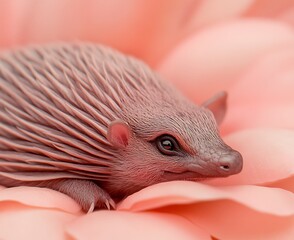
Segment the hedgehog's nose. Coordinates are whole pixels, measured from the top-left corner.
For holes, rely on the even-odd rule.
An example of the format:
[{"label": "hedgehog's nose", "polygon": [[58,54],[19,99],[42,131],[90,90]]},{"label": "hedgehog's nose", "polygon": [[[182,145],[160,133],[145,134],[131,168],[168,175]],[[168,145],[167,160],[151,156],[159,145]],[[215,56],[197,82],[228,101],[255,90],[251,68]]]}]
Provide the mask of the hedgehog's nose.
[{"label": "hedgehog's nose", "polygon": [[219,159],[218,164],[218,170],[221,175],[222,173],[222,176],[228,176],[230,175],[239,173],[242,169],[243,165],[243,160],[242,155],[238,152],[234,150],[233,150],[228,153],[224,154],[223,153]]}]

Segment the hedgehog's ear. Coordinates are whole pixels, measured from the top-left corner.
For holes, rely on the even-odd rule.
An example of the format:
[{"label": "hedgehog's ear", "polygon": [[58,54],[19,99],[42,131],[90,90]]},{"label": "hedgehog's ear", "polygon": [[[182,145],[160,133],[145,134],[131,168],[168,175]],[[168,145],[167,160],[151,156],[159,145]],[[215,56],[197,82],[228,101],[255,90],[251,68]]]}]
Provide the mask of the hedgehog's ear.
[{"label": "hedgehog's ear", "polygon": [[227,107],[227,92],[223,91],[218,93],[209,99],[204,102],[201,106],[208,108],[213,113],[218,125],[220,125],[223,120],[224,119]]},{"label": "hedgehog's ear", "polygon": [[107,138],[108,140],[114,147],[119,148],[124,148],[128,145],[130,137],[131,137],[131,130],[127,123],[121,120],[116,120],[112,122],[111,122],[108,128]]}]

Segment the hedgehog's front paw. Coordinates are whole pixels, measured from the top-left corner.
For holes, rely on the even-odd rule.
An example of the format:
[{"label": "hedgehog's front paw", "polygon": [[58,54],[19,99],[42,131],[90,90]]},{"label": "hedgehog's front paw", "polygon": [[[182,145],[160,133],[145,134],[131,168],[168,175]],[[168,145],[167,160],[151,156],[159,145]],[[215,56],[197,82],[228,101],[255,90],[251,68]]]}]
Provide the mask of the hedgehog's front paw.
[{"label": "hedgehog's front paw", "polygon": [[103,209],[107,208],[109,210],[117,208],[115,203],[108,193],[96,185],[95,184],[96,188],[93,192],[92,191],[93,195],[90,200],[92,202],[89,208],[88,209],[88,213],[93,212],[94,209]]},{"label": "hedgehog's front paw", "polygon": [[94,211],[94,209],[115,209],[116,205],[108,193],[91,181],[84,180],[70,179],[59,179],[61,180],[56,180],[44,182],[38,186],[47,187],[61,192],[69,196],[79,203],[84,211],[89,213]]}]

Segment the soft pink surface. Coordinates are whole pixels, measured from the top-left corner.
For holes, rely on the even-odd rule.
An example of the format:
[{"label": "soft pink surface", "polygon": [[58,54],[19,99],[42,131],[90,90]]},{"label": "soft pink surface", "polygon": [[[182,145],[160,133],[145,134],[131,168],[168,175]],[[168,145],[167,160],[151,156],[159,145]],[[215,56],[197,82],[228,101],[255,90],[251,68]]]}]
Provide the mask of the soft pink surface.
[{"label": "soft pink surface", "polygon": [[178,215],[153,212],[140,213],[103,211],[99,211],[87,216],[84,216],[68,226],[67,231],[73,238],[78,239],[93,240],[98,238],[101,239],[138,239],[147,240],[151,239],[186,240],[207,240],[211,239],[208,233],[192,224],[186,219]]},{"label": "soft pink surface", "polygon": [[46,189],[22,187],[8,189],[0,186],[0,239],[186,239],[208,239],[212,236],[222,239],[294,239],[294,233],[294,109],[294,30],[294,4],[292,0],[225,0],[221,1],[209,0],[165,0],[161,1],[127,0],[122,4],[119,0],[102,1],[60,0],[5,0],[0,2],[0,47],[4,49],[19,45],[57,41],[86,40],[106,44],[142,58],[154,67],[168,80],[172,82],[193,101],[200,103],[217,91],[225,90],[229,91],[228,113],[220,130],[226,142],[241,152],[244,158],[244,168],[241,174],[224,179],[208,180],[202,183],[182,182],[171,182],[152,186],[130,196],[119,204],[118,211],[101,211],[85,215],[74,201],[61,193]]},{"label": "soft pink surface", "polygon": [[[0,195],[0,203],[8,204],[13,203],[18,203],[24,205],[35,207],[44,208],[53,208],[67,212],[76,214],[81,212],[81,208],[76,202],[66,195],[60,193],[49,189],[42,188],[22,187],[16,187],[14,188],[3,188]],[[1,186],[0,190],[3,187]]]},{"label": "soft pink surface", "polygon": [[[245,185],[237,186],[215,187],[199,183],[191,182],[177,181],[173,183],[168,182],[155,185],[141,190],[140,193],[136,193],[126,199],[118,206],[118,210],[128,210],[139,211],[163,207],[180,203],[181,204],[194,204],[206,201],[229,200],[243,205],[256,211],[262,212],[279,216],[291,216],[294,212],[294,195],[282,189],[271,189],[266,187]],[[163,187],[166,191],[161,191]],[[254,198],[250,197],[254,194]]]},{"label": "soft pink surface", "polygon": [[118,208],[124,210],[140,211],[152,209],[156,209],[160,212],[165,212],[172,213],[183,216],[193,222],[196,226],[200,226],[222,239],[292,239],[294,232],[293,223],[294,225],[294,195],[288,191],[255,186],[239,186],[219,187],[217,188],[198,183],[177,182],[173,183],[165,183],[150,187],[143,190],[139,193],[133,195],[126,199]]}]

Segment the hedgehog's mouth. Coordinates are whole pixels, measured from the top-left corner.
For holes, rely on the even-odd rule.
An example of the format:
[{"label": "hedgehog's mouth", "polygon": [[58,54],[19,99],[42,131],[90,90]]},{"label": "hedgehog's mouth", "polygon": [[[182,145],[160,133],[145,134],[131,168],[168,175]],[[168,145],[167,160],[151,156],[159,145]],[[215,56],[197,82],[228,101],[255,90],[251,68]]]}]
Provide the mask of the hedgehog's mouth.
[{"label": "hedgehog's mouth", "polygon": [[163,178],[168,181],[175,180],[186,180],[197,181],[201,181],[211,177],[213,176],[209,176],[203,175],[197,172],[191,171],[178,172],[164,171],[163,174]]}]

